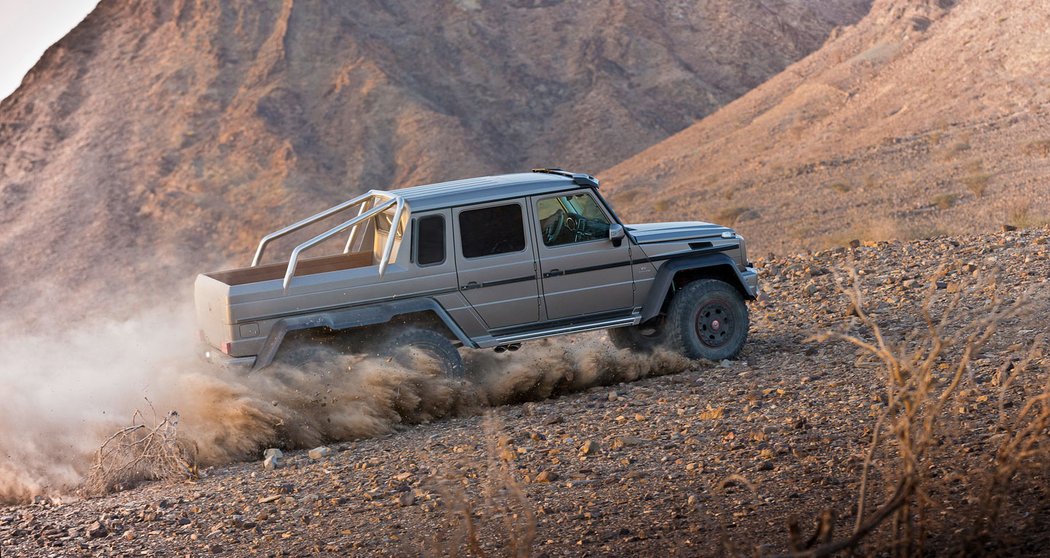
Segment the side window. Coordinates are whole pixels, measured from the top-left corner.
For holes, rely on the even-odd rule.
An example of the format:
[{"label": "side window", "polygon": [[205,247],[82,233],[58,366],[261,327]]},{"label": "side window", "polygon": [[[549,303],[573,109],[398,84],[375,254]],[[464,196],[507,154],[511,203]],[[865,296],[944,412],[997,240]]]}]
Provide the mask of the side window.
[{"label": "side window", "polygon": [[464,211],[459,214],[459,222],[463,257],[472,258],[521,251],[525,249],[526,244],[522,216],[522,207],[518,204],[511,204]]},{"label": "side window", "polygon": [[417,221],[414,241],[415,251],[415,261],[420,266],[425,266],[439,264],[445,261],[445,218],[441,215],[429,215],[421,218]]},{"label": "side window", "polygon": [[546,246],[556,246],[608,238],[610,222],[591,195],[587,193],[578,193],[540,199],[536,204],[541,236]]}]

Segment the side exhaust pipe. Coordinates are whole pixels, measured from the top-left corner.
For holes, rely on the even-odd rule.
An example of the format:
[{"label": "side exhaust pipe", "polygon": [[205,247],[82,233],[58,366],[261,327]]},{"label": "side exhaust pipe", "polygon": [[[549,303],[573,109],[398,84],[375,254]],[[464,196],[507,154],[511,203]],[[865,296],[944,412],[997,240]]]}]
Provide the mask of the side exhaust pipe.
[{"label": "side exhaust pipe", "polygon": [[507,351],[516,351],[520,349],[521,345],[520,343],[514,343],[506,345],[499,345],[493,348],[496,353],[503,353]]}]

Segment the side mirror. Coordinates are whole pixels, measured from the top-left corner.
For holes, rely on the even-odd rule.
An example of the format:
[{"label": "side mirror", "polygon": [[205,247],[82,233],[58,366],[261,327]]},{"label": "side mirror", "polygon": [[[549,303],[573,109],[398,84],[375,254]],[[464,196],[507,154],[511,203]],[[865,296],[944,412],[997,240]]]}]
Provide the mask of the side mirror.
[{"label": "side mirror", "polygon": [[613,223],[609,227],[609,238],[612,242],[615,247],[621,246],[623,240],[626,235],[623,225]]}]

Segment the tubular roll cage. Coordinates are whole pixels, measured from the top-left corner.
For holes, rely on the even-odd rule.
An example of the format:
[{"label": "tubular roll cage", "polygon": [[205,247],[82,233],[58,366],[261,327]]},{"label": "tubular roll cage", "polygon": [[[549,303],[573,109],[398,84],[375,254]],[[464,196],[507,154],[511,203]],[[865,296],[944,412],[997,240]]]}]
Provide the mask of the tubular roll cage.
[{"label": "tubular roll cage", "polygon": [[371,190],[371,191],[268,234],[261,239],[251,265],[253,268],[260,264],[266,245],[276,239],[294,232],[355,206],[360,206],[356,216],[298,245],[292,250],[283,282],[283,288],[287,290],[295,273],[300,254],[332,237],[350,229],[350,232],[342,254],[349,254],[360,223],[377,216],[391,207],[395,207],[390,232],[385,242],[379,264],[378,275],[382,278],[388,265],[402,217],[411,214],[406,202],[402,196],[387,191]]}]

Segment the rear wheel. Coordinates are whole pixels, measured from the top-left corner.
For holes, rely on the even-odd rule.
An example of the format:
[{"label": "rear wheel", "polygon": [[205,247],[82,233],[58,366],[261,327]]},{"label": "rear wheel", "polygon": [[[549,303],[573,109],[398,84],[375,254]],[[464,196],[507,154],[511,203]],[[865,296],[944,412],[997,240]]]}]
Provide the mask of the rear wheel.
[{"label": "rear wheel", "polygon": [[465,375],[465,368],[459,351],[445,335],[432,329],[416,328],[397,329],[383,344],[379,352],[381,356],[389,357],[402,366],[411,367],[416,364],[419,354],[432,359],[447,377],[455,379],[462,379]]},{"label": "rear wheel", "polygon": [[340,356],[348,352],[345,343],[336,332],[325,330],[306,330],[294,332],[286,336],[280,346],[274,358],[273,363],[293,368],[325,369],[334,368],[337,360]]},{"label": "rear wheel", "polygon": [[749,324],[748,310],[745,301],[737,289],[723,281],[712,279],[702,279],[688,284],[677,292],[671,302],[667,320],[667,345],[688,357],[696,359],[700,358],[716,361],[734,358],[740,353],[747,339]]}]

